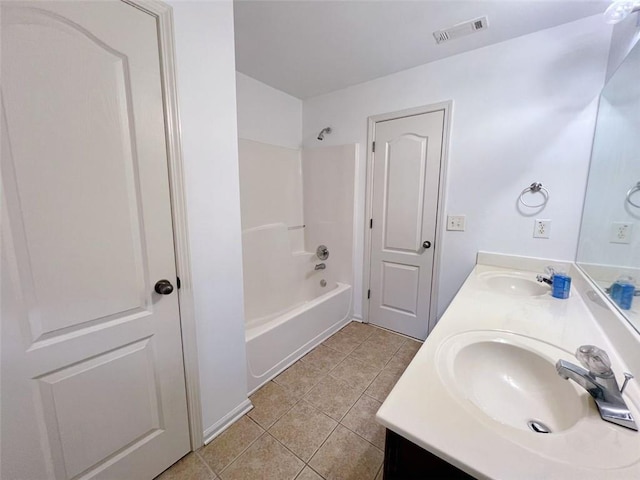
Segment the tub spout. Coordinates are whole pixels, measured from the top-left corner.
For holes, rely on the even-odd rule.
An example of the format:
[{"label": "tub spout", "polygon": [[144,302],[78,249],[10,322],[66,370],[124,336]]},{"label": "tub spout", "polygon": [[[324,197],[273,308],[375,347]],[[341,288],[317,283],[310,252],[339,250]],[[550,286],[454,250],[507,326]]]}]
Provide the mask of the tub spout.
[{"label": "tub spout", "polygon": [[325,263],[315,264],[314,270],[322,270],[326,269],[326,265]]}]

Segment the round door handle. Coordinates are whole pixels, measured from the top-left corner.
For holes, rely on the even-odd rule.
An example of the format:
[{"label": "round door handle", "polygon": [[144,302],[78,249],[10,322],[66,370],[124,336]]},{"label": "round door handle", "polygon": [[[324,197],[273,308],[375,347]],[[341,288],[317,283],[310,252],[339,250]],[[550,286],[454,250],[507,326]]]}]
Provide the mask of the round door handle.
[{"label": "round door handle", "polygon": [[174,289],[174,288],[170,281],[165,279],[163,279],[158,281],[155,285],[154,289],[156,293],[163,295],[168,295],[172,293]]},{"label": "round door handle", "polygon": [[429,241],[424,241],[422,245],[423,247],[423,248],[427,249],[431,247],[431,242]]}]

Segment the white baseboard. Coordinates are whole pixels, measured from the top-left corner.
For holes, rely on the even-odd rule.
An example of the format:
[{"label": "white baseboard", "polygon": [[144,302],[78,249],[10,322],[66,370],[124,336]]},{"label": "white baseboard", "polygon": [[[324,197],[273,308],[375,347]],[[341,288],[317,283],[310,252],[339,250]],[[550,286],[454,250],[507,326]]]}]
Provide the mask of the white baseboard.
[{"label": "white baseboard", "polygon": [[205,446],[222,433],[241,417],[253,408],[253,406],[249,399],[247,399],[226,415],[214,424],[204,430],[203,434]]}]

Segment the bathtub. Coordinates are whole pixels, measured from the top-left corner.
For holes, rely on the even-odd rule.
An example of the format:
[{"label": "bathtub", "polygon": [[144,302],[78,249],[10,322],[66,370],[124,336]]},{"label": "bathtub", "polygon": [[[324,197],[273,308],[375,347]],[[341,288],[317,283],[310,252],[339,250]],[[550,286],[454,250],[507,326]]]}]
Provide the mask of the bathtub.
[{"label": "bathtub", "polygon": [[322,294],[310,300],[301,302],[287,309],[265,316],[246,319],[247,378],[249,395],[270,380],[320,343],[345,325],[350,319],[352,289],[351,285],[336,282],[332,288],[325,287]]}]

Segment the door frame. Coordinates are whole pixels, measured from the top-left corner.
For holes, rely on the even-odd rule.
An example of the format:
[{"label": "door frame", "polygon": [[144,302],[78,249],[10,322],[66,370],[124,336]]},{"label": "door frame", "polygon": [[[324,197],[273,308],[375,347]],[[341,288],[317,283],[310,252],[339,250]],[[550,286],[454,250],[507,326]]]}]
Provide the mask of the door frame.
[{"label": "door frame", "polygon": [[437,321],[437,300],[440,266],[441,249],[440,244],[443,237],[444,201],[445,197],[451,121],[453,106],[453,100],[371,116],[368,117],[366,172],[364,236],[363,289],[362,293],[363,323],[369,323],[370,303],[367,292],[371,288],[370,284],[372,233],[369,223],[373,213],[373,162],[374,158],[373,145],[375,137],[375,123],[423,114],[444,110],[444,119],[437,206],[433,272],[430,295],[431,299],[428,320],[428,334],[434,328]]},{"label": "door frame", "polygon": [[163,101],[168,170],[170,191],[171,215],[172,219],[176,267],[176,273],[180,280],[180,286],[177,290],[180,318],[182,351],[184,366],[191,450],[195,450],[204,444],[200,389],[196,327],[189,242],[181,135],[175,67],[175,56],[173,14],[172,7],[159,0],[120,0],[154,17],[157,23],[161,82]]}]

